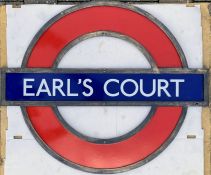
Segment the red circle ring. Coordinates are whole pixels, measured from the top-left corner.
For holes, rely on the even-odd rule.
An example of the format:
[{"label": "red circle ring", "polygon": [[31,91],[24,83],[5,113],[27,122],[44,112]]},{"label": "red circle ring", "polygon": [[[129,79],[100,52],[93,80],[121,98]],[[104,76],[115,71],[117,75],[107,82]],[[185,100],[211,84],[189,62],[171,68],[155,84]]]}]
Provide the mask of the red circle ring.
[{"label": "red circle ring", "polygon": [[[95,2],[81,5],[70,8],[62,12],[46,23],[33,39],[26,53],[23,61],[22,68],[51,68],[62,50],[69,43],[86,34],[101,31],[109,31],[128,36],[139,43],[150,53],[158,68],[176,68],[187,67],[185,56],[177,41],[165,26],[155,18],[146,12],[136,7],[120,3],[108,2]],[[84,171],[95,173],[116,173],[126,171],[140,166],[146,163],[155,157],[167,147],[177,134],[184,120],[187,109],[186,107],[158,107],[149,122],[138,132],[129,138],[118,143],[104,144],[99,144],[88,142],[80,138],[65,128],[59,120],[52,107],[37,106],[22,107],[25,120],[31,131],[37,140],[45,150],[57,159],[68,165]]]}]

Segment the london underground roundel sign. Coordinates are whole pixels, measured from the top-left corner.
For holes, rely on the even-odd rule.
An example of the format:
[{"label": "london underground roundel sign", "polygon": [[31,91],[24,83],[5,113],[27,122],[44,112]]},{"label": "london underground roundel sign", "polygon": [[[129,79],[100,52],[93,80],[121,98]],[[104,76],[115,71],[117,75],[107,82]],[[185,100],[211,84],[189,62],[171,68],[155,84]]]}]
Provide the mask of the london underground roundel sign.
[{"label": "london underground roundel sign", "polygon": [[[51,155],[62,162],[70,166],[84,171],[96,173],[114,173],[126,171],[140,166],[148,162],[160,154],[171,142],[175,137],[179,130],[184,120],[187,108],[187,104],[192,105],[203,104],[206,102],[204,88],[204,83],[206,80],[206,72],[188,69],[185,56],[181,48],[176,40],[169,30],[159,21],[148,13],[136,7],[120,3],[106,2],[95,2],[72,7],[62,12],[53,18],[41,28],[32,41],[25,55],[21,69],[6,71],[5,94],[5,103],[10,104],[18,104],[22,106],[22,110],[27,124],[33,134],[42,147]],[[137,128],[122,136],[110,139],[98,139],[85,136],[68,125],[59,113],[56,105],[152,105],[151,110],[147,117]],[[90,69],[58,69],[57,66],[59,62],[68,50],[73,46],[81,41],[96,36],[108,36],[117,37],[133,43],[139,48],[151,64],[151,70],[125,69],[126,70],[114,69],[110,70]],[[6,85],[10,82],[15,79],[16,86],[22,89],[20,92],[15,92]],[[76,82],[81,81],[81,86]],[[190,88],[197,85],[196,89]],[[70,85],[74,92],[70,91]]]}]

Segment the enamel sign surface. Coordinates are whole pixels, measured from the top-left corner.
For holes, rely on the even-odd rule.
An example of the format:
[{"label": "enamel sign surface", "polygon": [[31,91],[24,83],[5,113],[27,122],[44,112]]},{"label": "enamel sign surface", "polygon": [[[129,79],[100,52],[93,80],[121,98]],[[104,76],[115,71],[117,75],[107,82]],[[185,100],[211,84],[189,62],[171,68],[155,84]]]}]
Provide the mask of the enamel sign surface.
[{"label": "enamel sign surface", "polygon": [[[14,68],[2,69],[2,105],[20,105],[26,122],[31,132],[40,145],[52,156],[65,164],[80,170],[95,173],[116,173],[131,170],[147,163],[159,155],[174,139],[181,127],[186,116],[188,106],[207,105],[207,70],[199,69],[189,69],[182,48],[167,27],[149,13],[137,7],[120,3],[104,2],[95,2],[72,7],[60,13],[44,25],[32,40],[25,54],[21,68]],[[121,136],[108,139],[101,139],[87,136],[74,129],[64,119],[56,106],[138,106],[148,105],[152,107],[144,121],[131,131]],[[151,69],[122,69],[108,68],[98,69],[58,68],[58,65],[67,52],[74,46],[80,42],[97,36],[109,36],[125,40],[138,48],[150,63]]]}]

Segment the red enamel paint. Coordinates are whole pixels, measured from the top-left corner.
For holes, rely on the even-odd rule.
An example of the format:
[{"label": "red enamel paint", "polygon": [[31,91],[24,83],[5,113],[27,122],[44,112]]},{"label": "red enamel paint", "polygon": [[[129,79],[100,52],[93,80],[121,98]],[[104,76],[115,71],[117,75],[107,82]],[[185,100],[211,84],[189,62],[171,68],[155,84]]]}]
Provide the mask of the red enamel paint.
[{"label": "red enamel paint", "polygon": [[182,65],[181,61],[176,49],[171,41],[161,28],[151,21],[148,18],[130,10],[117,7],[100,6],[96,7],[91,7],[79,10],[69,14],[60,19],[47,29],[40,38],[33,49],[28,62],[27,67],[44,67],[48,68],[52,66],[61,50],[69,43],[73,41],[79,37],[84,35],[88,33],[99,31],[110,31],[119,33],[130,37],[142,44],[145,48],[152,56],[154,60],[158,67],[173,67],[171,68],[179,67]]}]

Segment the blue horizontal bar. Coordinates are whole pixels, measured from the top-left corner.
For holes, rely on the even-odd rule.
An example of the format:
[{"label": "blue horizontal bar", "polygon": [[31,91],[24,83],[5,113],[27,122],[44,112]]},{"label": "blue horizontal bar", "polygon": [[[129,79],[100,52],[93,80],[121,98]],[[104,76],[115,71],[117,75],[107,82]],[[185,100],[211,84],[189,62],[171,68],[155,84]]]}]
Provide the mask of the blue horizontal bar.
[{"label": "blue horizontal bar", "polygon": [[155,101],[168,102],[186,101],[195,102],[204,102],[204,74],[184,73],[163,73],[159,74],[153,73],[6,73],[5,96],[5,101],[80,101],[84,102],[95,101],[99,101],[103,102],[110,101],[126,101],[131,102],[142,101],[151,102]]}]

